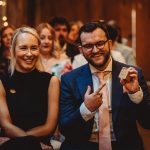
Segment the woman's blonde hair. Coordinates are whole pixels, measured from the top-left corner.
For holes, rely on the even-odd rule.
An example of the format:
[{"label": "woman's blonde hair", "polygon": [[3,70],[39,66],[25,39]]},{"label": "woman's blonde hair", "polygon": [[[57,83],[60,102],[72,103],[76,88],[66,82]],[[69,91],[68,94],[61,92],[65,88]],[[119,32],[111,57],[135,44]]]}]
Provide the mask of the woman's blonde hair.
[{"label": "woman's blonde hair", "polygon": [[53,57],[58,58],[58,51],[60,47],[58,45],[58,40],[56,38],[55,31],[51,25],[47,23],[40,23],[37,27],[36,29],[38,34],[39,34],[39,37],[41,33],[44,28],[47,28],[50,32],[52,34],[53,44],[52,51],[51,49],[50,53]]},{"label": "woman's blonde hair", "polygon": [[[33,28],[26,26],[27,27],[23,27],[16,29],[16,30],[13,35],[12,38],[11,44],[11,48],[10,50],[11,54],[10,67],[9,67],[11,75],[13,75],[15,69],[16,63],[15,50],[16,46],[16,42],[19,35],[23,33],[28,33],[34,36],[38,41],[38,45],[40,45],[41,42],[40,41],[39,35],[38,35],[37,31]],[[37,69],[43,71],[43,67],[39,59],[38,59],[35,66],[36,66]]]}]

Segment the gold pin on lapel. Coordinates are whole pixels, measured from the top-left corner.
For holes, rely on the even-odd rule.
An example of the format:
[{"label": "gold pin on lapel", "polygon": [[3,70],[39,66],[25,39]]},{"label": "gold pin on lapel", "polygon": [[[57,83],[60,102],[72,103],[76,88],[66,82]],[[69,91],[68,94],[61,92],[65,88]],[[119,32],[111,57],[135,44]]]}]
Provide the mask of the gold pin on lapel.
[{"label": "gold pin on lapel", "polygon": [[14,89],[10,89],[10,93],[14,94],[15,92],[16,94],[16,90]]}]

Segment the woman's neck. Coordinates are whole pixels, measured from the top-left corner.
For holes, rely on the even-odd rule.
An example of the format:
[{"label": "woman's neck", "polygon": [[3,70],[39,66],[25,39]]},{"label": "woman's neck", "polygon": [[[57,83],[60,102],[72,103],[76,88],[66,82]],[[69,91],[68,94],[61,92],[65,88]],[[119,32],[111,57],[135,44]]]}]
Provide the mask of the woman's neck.
[{"label": "woman's neck", "polygon": [[49,55],[40,54],[41,59],[47,60],[51,58],[53,56]]}]

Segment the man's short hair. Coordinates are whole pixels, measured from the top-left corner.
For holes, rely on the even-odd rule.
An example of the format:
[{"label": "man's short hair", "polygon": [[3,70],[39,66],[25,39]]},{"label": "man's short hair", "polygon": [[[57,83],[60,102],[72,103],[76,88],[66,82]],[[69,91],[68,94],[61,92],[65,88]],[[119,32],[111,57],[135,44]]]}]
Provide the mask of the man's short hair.
[{"label": "man's short hair", "polygon": [[92,32],[96,29],[99,28],[103,30],[105,32],[107,39],[110,39],[107,26],[105,22],[97,21],[95,22],[91,22],[87,23],[80,28],[79,32],[78,41],[77,39],[78,44],[81,44],[81,37],[80,37],[83,32],[88,32],[86,33],[91,32]]},{"label": "man's short hair", "polygon": [[67,19],[63,17],[54,17],[49,21],[51,22],[49,22],[52,27],[55,27],[57,25],[65,25],[67,27],[67,31],[70,32],[70,25]]}]

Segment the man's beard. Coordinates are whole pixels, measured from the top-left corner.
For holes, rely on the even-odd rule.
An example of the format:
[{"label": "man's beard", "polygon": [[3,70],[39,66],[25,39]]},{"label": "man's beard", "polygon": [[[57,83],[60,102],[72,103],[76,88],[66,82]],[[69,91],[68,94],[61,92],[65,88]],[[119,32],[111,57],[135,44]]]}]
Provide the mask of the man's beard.
[{"label": "man's beard", "polygon": [[66,41],[63,35],[60,35],[59,38],[59,42],[61,47],[63,47],[66,42]]},{"label": "man's beard", "polygon": [[[108,52],[104,54],[104,59],[102,63],[98,64],[95,63],[91,58],[87,58],[84,54],[83,52],[83,54],[85,58],[89,63],[90,64],[96,68],[100,68],[104,67],[107,63],[110,57],[110,49]],[[97,55],[97,53],[95,54],[91,54],[93,55]],[[98,53],[100,53],[99,51]],[[91,57],[92,57],[92,56],[91,55]]]}]

